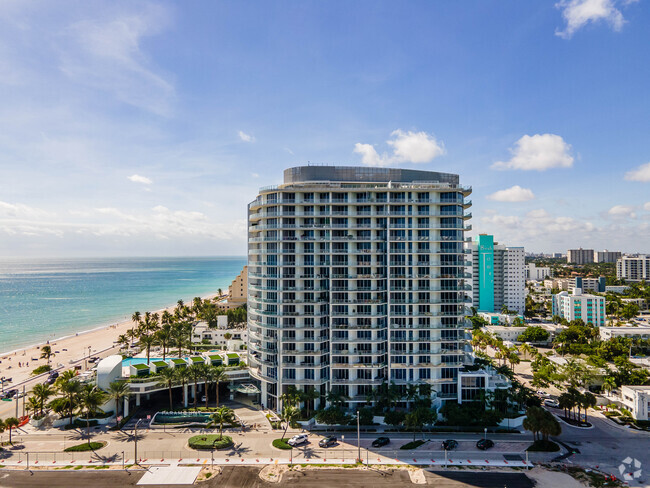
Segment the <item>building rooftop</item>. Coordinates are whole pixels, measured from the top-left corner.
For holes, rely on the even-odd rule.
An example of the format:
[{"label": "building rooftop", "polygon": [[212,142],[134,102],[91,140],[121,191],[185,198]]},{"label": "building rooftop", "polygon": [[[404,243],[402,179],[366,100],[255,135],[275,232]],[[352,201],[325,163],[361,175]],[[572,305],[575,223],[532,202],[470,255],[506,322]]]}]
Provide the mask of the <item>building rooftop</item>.
[{"label": "building rooftop", "polygon": [[392,168],[360,167],[350,166],[299,166],[284,170],[284,184],[308,182],[316,182],[320,181],[327,182],[333,181],[340,182],[381,182],[386,183],[390,182],[401,183],[425,182],[432,183],[448,183],[454,185],[459,184],[459,176],[455,174],[416,170]]}]

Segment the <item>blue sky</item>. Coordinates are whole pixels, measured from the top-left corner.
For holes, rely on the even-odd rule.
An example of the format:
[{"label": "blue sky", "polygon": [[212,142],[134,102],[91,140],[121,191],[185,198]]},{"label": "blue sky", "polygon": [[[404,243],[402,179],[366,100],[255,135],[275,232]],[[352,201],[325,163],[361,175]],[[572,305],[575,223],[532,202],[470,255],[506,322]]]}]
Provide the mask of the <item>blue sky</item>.
[{"label": "blue sky", "polygon": [[473,231],[494,233],[496,240],[535,251],[562,251],[575,246],[649,252],[650,232],[650,9],[648,1],[596,0],[539,1],[283,2],[110,2],[4,0],[0,4],[0,256],[243,255],[246,251],[246,204],[256,197],[258,187],[280,183],[284,167],[310,163],[398,166],[460,173],[463,184],[473,186]]}]

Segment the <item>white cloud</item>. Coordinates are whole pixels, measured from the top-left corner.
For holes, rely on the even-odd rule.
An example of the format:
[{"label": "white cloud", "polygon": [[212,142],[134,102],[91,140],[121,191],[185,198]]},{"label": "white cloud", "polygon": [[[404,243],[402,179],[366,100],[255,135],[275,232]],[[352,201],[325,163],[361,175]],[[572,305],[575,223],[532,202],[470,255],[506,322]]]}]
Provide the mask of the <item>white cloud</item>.
[{"label": "white cloud", "polygon": [[646,182],[650,182],[650,162],[648,162],[631,171],[625,173],[625,180],[632,181]]},{"label": "white cloud", "polygon": [[625,218],[627,217],[634,218],[637,216],[634,212],[635,208],[633,206],[617,205],[610,208],[608,212],[608,215],[615,218]]},{"label": "white cloud", "polygon": [[528,201],[534,199],[535,197],[534,193],[529,189],[523,188],[517,185],[510,188],[503,190],[498,191],[492,194],[487,196],[487,199],[490,200],[502,202],[519,202]]},{"label": "white cloud", "polygon": [[258,178],[261,176],[257,173],[251,173],[251,177],[254,178]]},{"label": "white cloud", "polygon": [[506,162],[495,162],[490,168],[500,170],[512,169],[519,170],[529,170],[544,171],[554,167],[567,168],[573,165],[574,158],[569,153],[572,147],[565,142],[561,136],[553,134],[536,134],[532,136],[525,135],[518,140],[515,144],[515,148],[511,148],[512,158]]},{"label": "white cloud", "polygon": [[15,219],[35,219],[48,217],[52,215],[44,210],[19,203],[14,204],[6,202],[0,201],[0,217]]},{"label": "white cloud", "polygon": [[650,202],[646,202],[643,207],[645,211],[650,211]]},{"label": "white cloud", "polygon": [[150,185],[153,183],[151,179],[147,178],[147,177],[136,174],[135,174],[128,177],[129,180],[136,183],[142,183],[140,184]]},{"label": "white cloud", "polygon": [[616,0],[563,0],[556,4],[556,7],[562,9],[562,16],[566,22],[566,26],[564,30],[556,30],[556,35],[566,39],[570,39],[575,32],[589,23],[596,23],[600,21],[605,21],[616,31],[620,31],[625,21],[621,12],[615,6]]},{"label": "white cloud", "polygon": [[84,20],[71,25],[67,30],[68,37],[63,39],[59,46],[61,61],[60,68],[63,73],[78,83],[108,92],[122,102],[162,116],[169,116],[171,111],[170,104],[175,91],[173,84],[155,69],[141,46],[144,38],[157,34],[169,24],[169,12],[160,5],[148,4],[137,11],[129,10],[91,20]]},{"label": "white cloud", "polygon": [[244,132],[240,130],[239,132],[238,130],[238,135],[241,140],[245,142],[254,142],[255,140],[255,138],[251,135]]},{"label": "white cloud", "polygon": [[412,163],[420,164],[429,162],[446,153],[442,141],[438,141],[433,135],[422,131],[421,132],[405,131],[398,129],[391,133],[391,138],[385,142],[392,147],[392,154],[385,153],[380,156],[372,144],[356,143],[353,151],[362,156],[362,164],[369,166],[377,166],[381,167],[393,164]]}]

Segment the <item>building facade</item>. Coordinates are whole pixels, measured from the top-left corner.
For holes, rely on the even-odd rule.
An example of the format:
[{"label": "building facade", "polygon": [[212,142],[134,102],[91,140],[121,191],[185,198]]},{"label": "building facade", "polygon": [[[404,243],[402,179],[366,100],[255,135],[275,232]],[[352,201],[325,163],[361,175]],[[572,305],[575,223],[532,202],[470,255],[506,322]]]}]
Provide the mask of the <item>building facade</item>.
[{"label": "building facade", "polygon": [[394,383],[405,395],[407,384],[430,384],[436,400],[458,398],[458,370],[470,360],[464,326],[466,295],[465,256],[462,244],[470,215],[464,212],[472,203],[466,200],[472,189],[460,186],[458,175],[423,171],[363,167],[305,166],[286,169],[282,186],[263,188],[249,207],[248,295],[249,359],[251,374],[260,381],[264,407],[281,409],[281,395],[291,387],[316,390],[321,396],[313,404],[321,407],[329,392],[349,397],[344,406],[353,409],[367,403],[368,394],[383,384]]},{"label": "building facade", "polygon": [[580,319],[585,323],[592,323],[594,326],[601,327],[606,325],[605,297],[587,294],[583,294],[581,289],[576,288],[571,295],[565,291],[553,295],[552,312],[553,314],[565,319],[569,322]]},{"label": "building facade", "polygon": [[584,249],[580,248],[578,249],[571,249],[567,251],[567,263],[572,263],[580,265],[594,262],[594,249]]},{"label": "building facade", "polygon": [[614,263],[621,258],[621,252],[604,250],[605,251],[594,251],[594,262],[599,263]]},{"label": "building facade", "polygon": [[617,260],[616,264],[617,270],[617,278],[632,281],[650,280],[650,255],[626,255]]},{"label": "building facade", "polygon": [[238,276],[234,279],[229,287],[229,296],[228,301],[239,306],[244,305],[247,301],[247,297],[248,289],[247,291],[248,277],[248,266],[244,266],[242,270]]},{"label": "building facade", "polygon": [[542,281],[553,276],[552,269],[549,267],[537,267],[534,263],[530,263],[526,265],[525,271],[526,277],[525,275],[526,280],[537,281]]},{"label": "building facade", "polygon": [[472,306],[483,312],[500,312],[503,306],[520,314],[524,314],[525,304],[525,253],[523,247],[508,247],[494,242],[493,236],[482,234],[475,237],[474,240],[465,244],[470,260],[466,271],[471,275],[472,283]]}]

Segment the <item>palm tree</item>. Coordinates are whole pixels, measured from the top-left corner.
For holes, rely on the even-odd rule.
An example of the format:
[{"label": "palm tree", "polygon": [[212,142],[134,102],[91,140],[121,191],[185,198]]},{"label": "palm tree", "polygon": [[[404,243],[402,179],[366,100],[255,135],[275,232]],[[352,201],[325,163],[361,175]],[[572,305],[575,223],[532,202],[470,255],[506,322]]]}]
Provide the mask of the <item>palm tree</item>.
[{"label": "palm tree", "polygon": [[[4,422],[1,418],[0,421],[0,434],[4,433],[6,427],[5,420]],[[0,445],[1,443],[1,435],[0,437]]]},{"label": "palm tree", "polygon": [[155,333],[157,341],[162,347],[163,360],[165,360],[166,356],[167,349],[171,342],[171,325],[165,324]]},{"label": "palm tree", "polygon": [[130,388],[128,383],[124,381],[115,381],[110,383],[108,390],[108,395],[111,399],[115,401],[116,412],[116,416],[119,415],[119,408],[120,400],[129,397],[131,393]]},{"label": "palm tree", "polygon": [[[205,365],[203,372],[203,376],[205,387],[205,408],[208,409],[209,403],[209,388],[211,384],[215,382],[218,375],[218,369],[217,367]],[[218,379],[221,381],[221,378]]]},{"label": "palm tree", "polygon": [[327,402],[336,407],[341,407],[349,398],[349,397],[334,390],[331,390],[326,397]]},{"label": "palm tree", "polygon": [[223,294],[222,289],[220,288],[218,288],[218,295],[220,298]]},{"label": "palm tree", "polygon": [[225,406],[220,407],[213,413],[210,416],[211,421],[208,423],[208,427],[212,427],[218,424],[219,426],[219,440],[221,440],[223,436],[222,437],[223,423],[231,423],[234,419],[234,414],[233,410]]},{"label": "palm tree", "polygon": [[507,357],[507,359],[510,364],[511,369],[514,373],[514,366],[521,363],[520,359],[516,353],[517,352],[510,352]]},{"label": "palm tree", "polygon": [[130,344],[130,339],[127,332],[127,334],[123,334],[119,335],[117,340],[117,344],[121,346],[121,349],[128,348]]},{"label": "palm tree", "polygon": [[180,367],[176,366],[178,367],[174,367],[174,372],[176,379],[180,381],[181,383],[183,399],[183,404],[185,407],[185,399],[184,395],[185,391],[185,385],[189,383],[190,377],[189,372],[187,367]]},{"label": "palm tree", "polygon": [[312,387],[301,392],[301,399],[304,403],[307,411],[307,418],[310,418],[311,405],[313,401],[320,398],[320,392],[316,388]]},{"label": "palm tree", "polygon": [[81,384],[74,379],[75,373],[73,370],[67,370],[60,375],[56,382],[57,390],[63,397],[66,402],[66,407],[67,413],[70,419],[70,426],[73,422],[73,414],[81,389]]},{"label": "palm tree", "polygon": [[199,380],[203,378],[205,365],[203,364],[192,364],[187,370],[190,378],[194,384],[194,409],[197,410],[198,392],[198,384]]},{"label": "palm tree", "polygon": [[28,412],[32,411],[35,417],[41,408],[41,404],[38,398],[34,396],[32,396],[28,398],[28,399],[26,408]]},{"label": "palm tree", "polygon": [[182,353],[182,348],[186,345],[187,341],[187,334],[185,322],[176,322],[173,326],[171,330],[171,338],[173,342],[178,348],[178,357],[181,357]]},{"label": "palm tree", "polygon": [[168,367],[158,371],[159,381],[159,385],[167,387],[169,392],[169,396],[170,410],[174,409],[173,408],[173,404],[172,389],[176,380],[180,379],[178,373],[182,369],[173,369]]},{"label": "palm tree", "polygon": [[585,393],[581,395],[580,403],[584,410],[585,414],[585,422],[587,422],[587,413],[589,408],[595,407],[597,403],[597,399],[593,394],[589,392],[585,392]]},{"label": "palm tree", "polygon": [[5,420],[4,423],[6,429],[9,430],[9,443],[12,444],[12,431],[14,428],[18,428],[20,421],[15,417],[10,417]]},{"label": "palm tree", "polygon": [[614,378],[610,376],[607,376],[604,381],[602,387],[603,390],[609,395],[614,388],[616,388],[616,383]]},{"label": "palm tree", "polygon": [[50,364],[50,359],[55,356],[51,348],[52,347],[48,345],[41,347],[41,354],[40,358],[43,359],[47,359],[47,363],[49,367]]},{"label": "palm tree", "polygon": [[105,392],[97,387],[90,384],[85,384],[82,389],[79,396],[80,406],[86,412],[87,433],[88,443],[90,446],[90,427],[89,420],[91,415],[95,414],[99,407],[105,403],[108,396]]},{"label": "palm tree", "polygon": [[298,416],[299,412],[298,408],[295,406],[287,403],[284,407],[282,415],[282,419],[285,423],[285,428],[283,433],[282,440],[284,440],[287,431],[289,426],[295,419]]},{"label": "palm tree", "polygon": [[131,320],[138,326],[141,324],[141,313],[138,311],[137,311],[133,313]]},{"label": "palm tree", "polygon": [[219,391],[220,383],[224,381],[226,378],[225,368],[222,366],[216,366],[213,370],[211,377],[211,381],[216,384],[216,406],[219,407]]},{"label": "palm tree", "polygon": [[40,414],[44,413],[43,412],[45,402],[51,397],[54,393],[53,389],[48,385],[44,384],[35,384],[32,390],[33,397],[38,401]]},{"label": "palm tree", "polygon": [[140,346],[146,348],[147,365],[150,361],[150,353],[151,347],[157,343],[157,337],[153,334],[147,333],[143,331],[139,336]]}]

